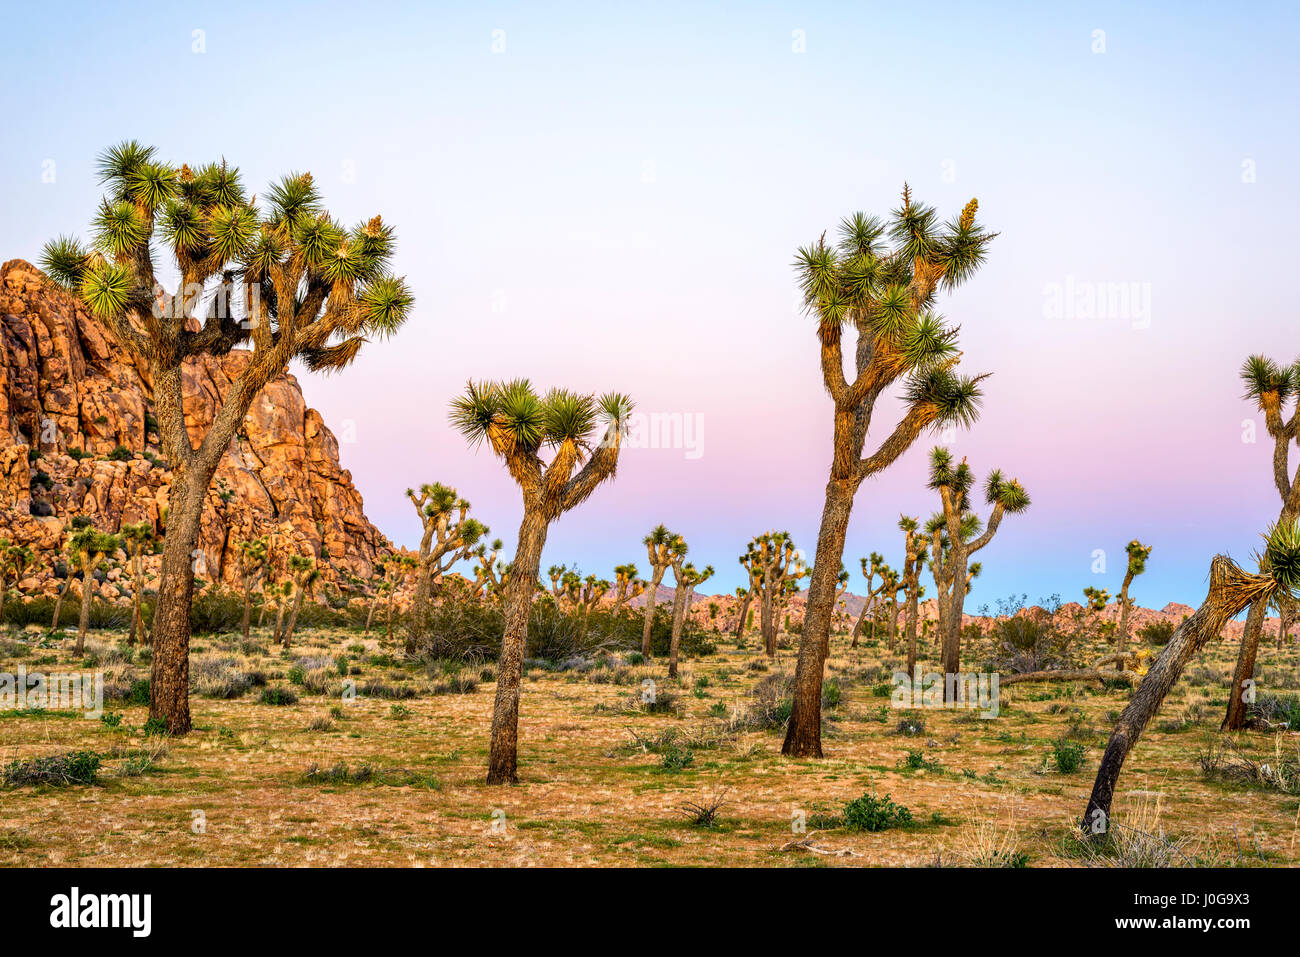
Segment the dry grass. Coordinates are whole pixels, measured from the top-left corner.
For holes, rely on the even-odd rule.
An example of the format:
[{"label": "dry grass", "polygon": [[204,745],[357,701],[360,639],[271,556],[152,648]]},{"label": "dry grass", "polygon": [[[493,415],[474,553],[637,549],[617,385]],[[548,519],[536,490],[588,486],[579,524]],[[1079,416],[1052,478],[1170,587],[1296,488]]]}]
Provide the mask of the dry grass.
[{"label": "dry grass", "polygon": [[[65,715],[0,713],[0,765],[88,750],[104,757],[96,783],[7,787],[0,799],[0,834],[22,834],[23,841],[0,842],[0,864],[123,865],[691,865],[834,866],[931,864],[1060,866],[1212,863],[1257,866],[1300,862],[1300,805],[1280,787],[1204,774],[1196,756],[1215,744],[1235,644],[1213,645],[1178,686],[1131,756],[1120,781],[1113,838],[1106,849],[1080,848],[1071,822],[1082,812],[1113,713],[1123,708],[1127,691],[1069,684],[1007,688],[1000,717],[987,721],[954,711],[896,712],[878,688],[899,663],[879,641],[851,652],[839,637],[827,669],[842,697],[827,713],[823,762],[781,758],[781,676],[792,673],[794,650],[783,649],[773,664],[724,638],[716,655],[688,662],[681,681],[667,680],[664,661],[563,670],[530,668],[523,689],[519,787],[492,789],[483,784],[493,695],[491,670],[432,670],[402,660],[400,644],[349,633],[305,632],[286,655],[259,633],[251,643],[206,636],[195,638],[196,681],[208,695],[192,696],[195,731],[167,743],[143,734],[147,707],[127,700],[105,704],[123,717],[116,726]],[[870,790],[911,809],[913,823],[876,834],[835,828],[845,804]],[[78,670],[68,644],[42,647],[39,633],[21,633],[0,645],[0,670]],[[99,634],[92,644],[110,683],[124,690],[149,671],[116,635]],[[1238,752],[1259,767],[1296,754],[1297,735],[1285,732],[1238,735]],[[1042,773],[1054,742],[1069,738],[1087,747],[1078,773]],[[834,854],[787,853],[795,814],[800,812]],[[1294,674],[1300,655],[1264,647],[1260,663],[1266,674]],[[261,704],[266,689],[293,691],[296,705]],[[655,680],[656,708],[641,699],[645,679]],[[343,701],[344,681],[356,682],[356,702]],[[206,819],[202,834],[190,829],[196,810]],[[1160,792],[1154,808],[1139,792]]]}]

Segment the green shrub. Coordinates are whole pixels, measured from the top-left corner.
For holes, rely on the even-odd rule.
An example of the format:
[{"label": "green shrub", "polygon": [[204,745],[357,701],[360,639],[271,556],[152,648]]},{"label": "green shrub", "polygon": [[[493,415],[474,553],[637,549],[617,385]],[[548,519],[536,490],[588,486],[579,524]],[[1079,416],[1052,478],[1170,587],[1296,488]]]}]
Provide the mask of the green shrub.
[{"label": "green shrub", "polygon": [[877,832],[905,825],[911,823],[913,818],[909,809],[892,801],[891,796],[887,794],[882,798],[869,791],[861,797],[847,803],[842,816],[843,824],[849,830]]},{"label": "green shrub", "polygon": [[260,696],[259,701],[264,704],[276,706],[286,706],[298,703],[298,696],[286,688],[274,687],[265,687]]},{"label": "green shrub", "polygon": [[1164,621],[1154,621],[1137,630],[1136,634],[1137,638],[1151,645],[1162,646],[1168,643],[1175,630],[1175,626],[1172,622]]},{"label": "green shrub", "polygon": [[1071,774],[1076,772],[1080,769],[1085,751],[1084,745],[1062,738],[1053,743],[1053,759],[1058,772],[1065,774]]},{"label": "green shrub", "polygon": [[0,778],[6,786],[42,785],[61,786],[73,784],[95,784],[102,758],[96,751],[80,750],[22,761],[16,760],[11,762],[0,773]]}]

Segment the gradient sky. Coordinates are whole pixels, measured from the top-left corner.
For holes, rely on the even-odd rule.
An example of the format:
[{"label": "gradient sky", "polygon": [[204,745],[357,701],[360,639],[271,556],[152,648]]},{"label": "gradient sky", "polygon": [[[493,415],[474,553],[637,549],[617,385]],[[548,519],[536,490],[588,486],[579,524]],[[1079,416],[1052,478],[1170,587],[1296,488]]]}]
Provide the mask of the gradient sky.
[{"label": "gradient sky", "polygon": [[[374,522],[400,544],[415,545],[419,523],[401,491],[429,480],[454,484],[512,549],[521,509],[517,488],[487,450],[471,451],[447,426],[447,403],[468,378],[529,376],[539,385],[631,392],[641,410],[703,417],[701,456],[664,448],[626,451],[617,480],[553,527],[543,560],[609,575],[614,563],[646,560],[640,537],[660,520],[687,536],[696,562],[720,571],[707,590],[727,591],[742,581],[736,558],[754,533],[785,527],[812,552],[829,460],[830,404],[822,388],[812,323],[795,312],[792,252],[854,210],[887,213],[905,180],[946,218],[977,195],[983,222],[1000,233],[982,273],[939,308],[962,327],[963,369],[990,373],[981,421],[951,444],[982,475],[996,465],[1026,484],[1035,502],[1027,515],[1009,518],[988,550],[968,608],[1011,593],[1077,599],[1086,584],[1118,590],[1125,542],[1137,536],[1155,549],[1133,593],[1143,606],[1199,602],[1214,552],[1248,558],[1278,507],[1267,440],[1244,444],[1239,364],[1250,351],[1295,357],[1293,283],[1300,152],[1295,122],[1300,14],[1289,4],[928,4],[921,13],[898,4],[607,4],[200,4],[41,4],[6,11],[10,42],[0,66],[6,137],[0,156],[0,258],[36,258],[45,239],[85,229],[98,197],[95,155],[125,137],[156,144],[165,159],[194,164],[226,156],[256,191],[289,170],[312,169],[330,207],[345,223],[379,212],[399,230],[397,265],[418,295],[415,316],[395,340],[368,345],[353,369],[331,378],[298,372],[307,397],[337,432],[356,430],[342,451]],[[872,549],[902,562],[898,514],[929,515],[937,501],[924,487],[927,439],[859,492],[845,556],[851,570]],[[1047,286],[1131,282],[1150,295],[1150,319],[1046,317]],[[876,412],[876,442],[894,426],[897,404],[887,401]],[[1092,574],[1094,549],[1108,552],[1107,574]]]}]

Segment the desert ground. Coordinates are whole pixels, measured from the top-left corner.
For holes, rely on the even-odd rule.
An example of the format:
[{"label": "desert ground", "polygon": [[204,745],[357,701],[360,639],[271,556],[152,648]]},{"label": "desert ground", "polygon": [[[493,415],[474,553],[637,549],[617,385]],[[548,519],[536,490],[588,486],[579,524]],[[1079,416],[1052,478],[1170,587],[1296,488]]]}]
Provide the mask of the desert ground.
[{"label": "desert ground", "polygon": [[[97,632],[80,660],[71,656],[72,640],[30,626],[0,640],[0,672],[102,669],[106,684],[104,718],[88,720],[76,711],[0,711],[0,765],[8,770],[0,806],[0,865],[547,866],[565,865],[922,866],[1292,865],[1300,860],[1300,801],[1295,786],[1300,735],[1283,730],[1219,735],[1236,642],[1214,643],[1179,682],[1123,769],[1110,844],[1099,851],[1074,836],[1107,735],[1130,690],[1091,682],[1004,687],[998,717],[984,720],[976,710],[896,709],[888,676],[903,662],[879,637],[851,650],[847,636],[834,636],[827,671],[825,761],[782,758],[783,683],[794,669],[792,648],[769,661],[755,637],[716,636],[716,652],[684,661],[678,680],[667,680],[664,660],[612,653],[568,662],[528,661],[520,718],[520,785],[489,788],[484,782],[495,686],[493,667],[406,660],[399,636],[326,628],[302,632],[290,651],[270,647],[265,632],[195,636],[192,668],[194,731],[182,739],[146,732],[147,698],[132,684],[148,676],[147,648],[126,646],[124,633]],[[21,783],[11,772],[33,758],[76,751],[94,751],[101,760],[94,783]],[[1260,687],[1295,687],[1300,653],[1262,650]],[[872,832],[845,806],[868,793],[908,809]]]}]

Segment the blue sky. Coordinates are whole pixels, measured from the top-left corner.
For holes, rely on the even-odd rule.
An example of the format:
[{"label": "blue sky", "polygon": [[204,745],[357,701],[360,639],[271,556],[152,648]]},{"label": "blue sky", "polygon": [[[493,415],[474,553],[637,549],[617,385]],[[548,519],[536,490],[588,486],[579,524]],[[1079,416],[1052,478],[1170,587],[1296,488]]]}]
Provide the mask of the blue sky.
[{"label": "blue sky", "polygon": [[[701,456],[666,449],[628,452],[616,482],[554,527],[544,559],[608,575],[613,564],[645,558],[639,538],[659,520],[686,534],[696,556],[719,567],[718,591],[741,583],[736,559],[750,536],[777,526],[813,549],[829,456],[830,419],[811,326],[793,310],[792,252],[852,211],[887,212],[905,179],[946,217],[977,195],[983,221],[1001,232],[983,272],[940,307],[962,329],[963,367],[990,373],[981,422],[951,443],[982,475],[994,465],[1022,479],[1035,499],[1029,514],[1009,520],[987,551],[971,607],[1012,592],[1075,598],[1086,584],[1118,589],[1124,543],[1136,536],[1156,547],[1135,595],[1146,606],[1200,599],[1210,555],[1223,550],[1245,559],[1278,509],[1266,442],[1243,443],[1238,365],[1250,351],[1295,358],[1292,216],[1298,208],[1296,8],[1281,4],[930,4],[920,13],[898,4],[272,4],[51,4],[6,12],[12,47],[0,65],[8,135],[0,157],[0,258],[36,258],[46,238],[85,229],[98,195],[93,160],[104,147],[127,137],[150,142],[175,163],[228,158],[257,190],[288,170],[312,169],[332,210],[348,223],[379,211],[399,229],[398,265],[419,297],[415,317],[394,341],[369,345],[351,371],[331,379],[299,372],[308,399],[335,429],[353,422],[357,440],[341,448],[375,522],[399,543],[414,544],[417,524],[401,490],[428,480],[454,484],[509,544],[521,513],[517,492],[499,464],[449,431],[444,410],[466,378],[528,375],[540,384],[630,391],[644,410],[700,417]],[[926,441],[860,491],[845,560],[876,550],[901,560],[897,516],[934,510],[924,479]],[[1124,284],[1150,299],[1144,316],[1048,318],[1049,287]],[[897,404],[883,402],[873,435],[887,434]],[[1096,548],[1111,556],[1106,575],[1091,573]]]}]

